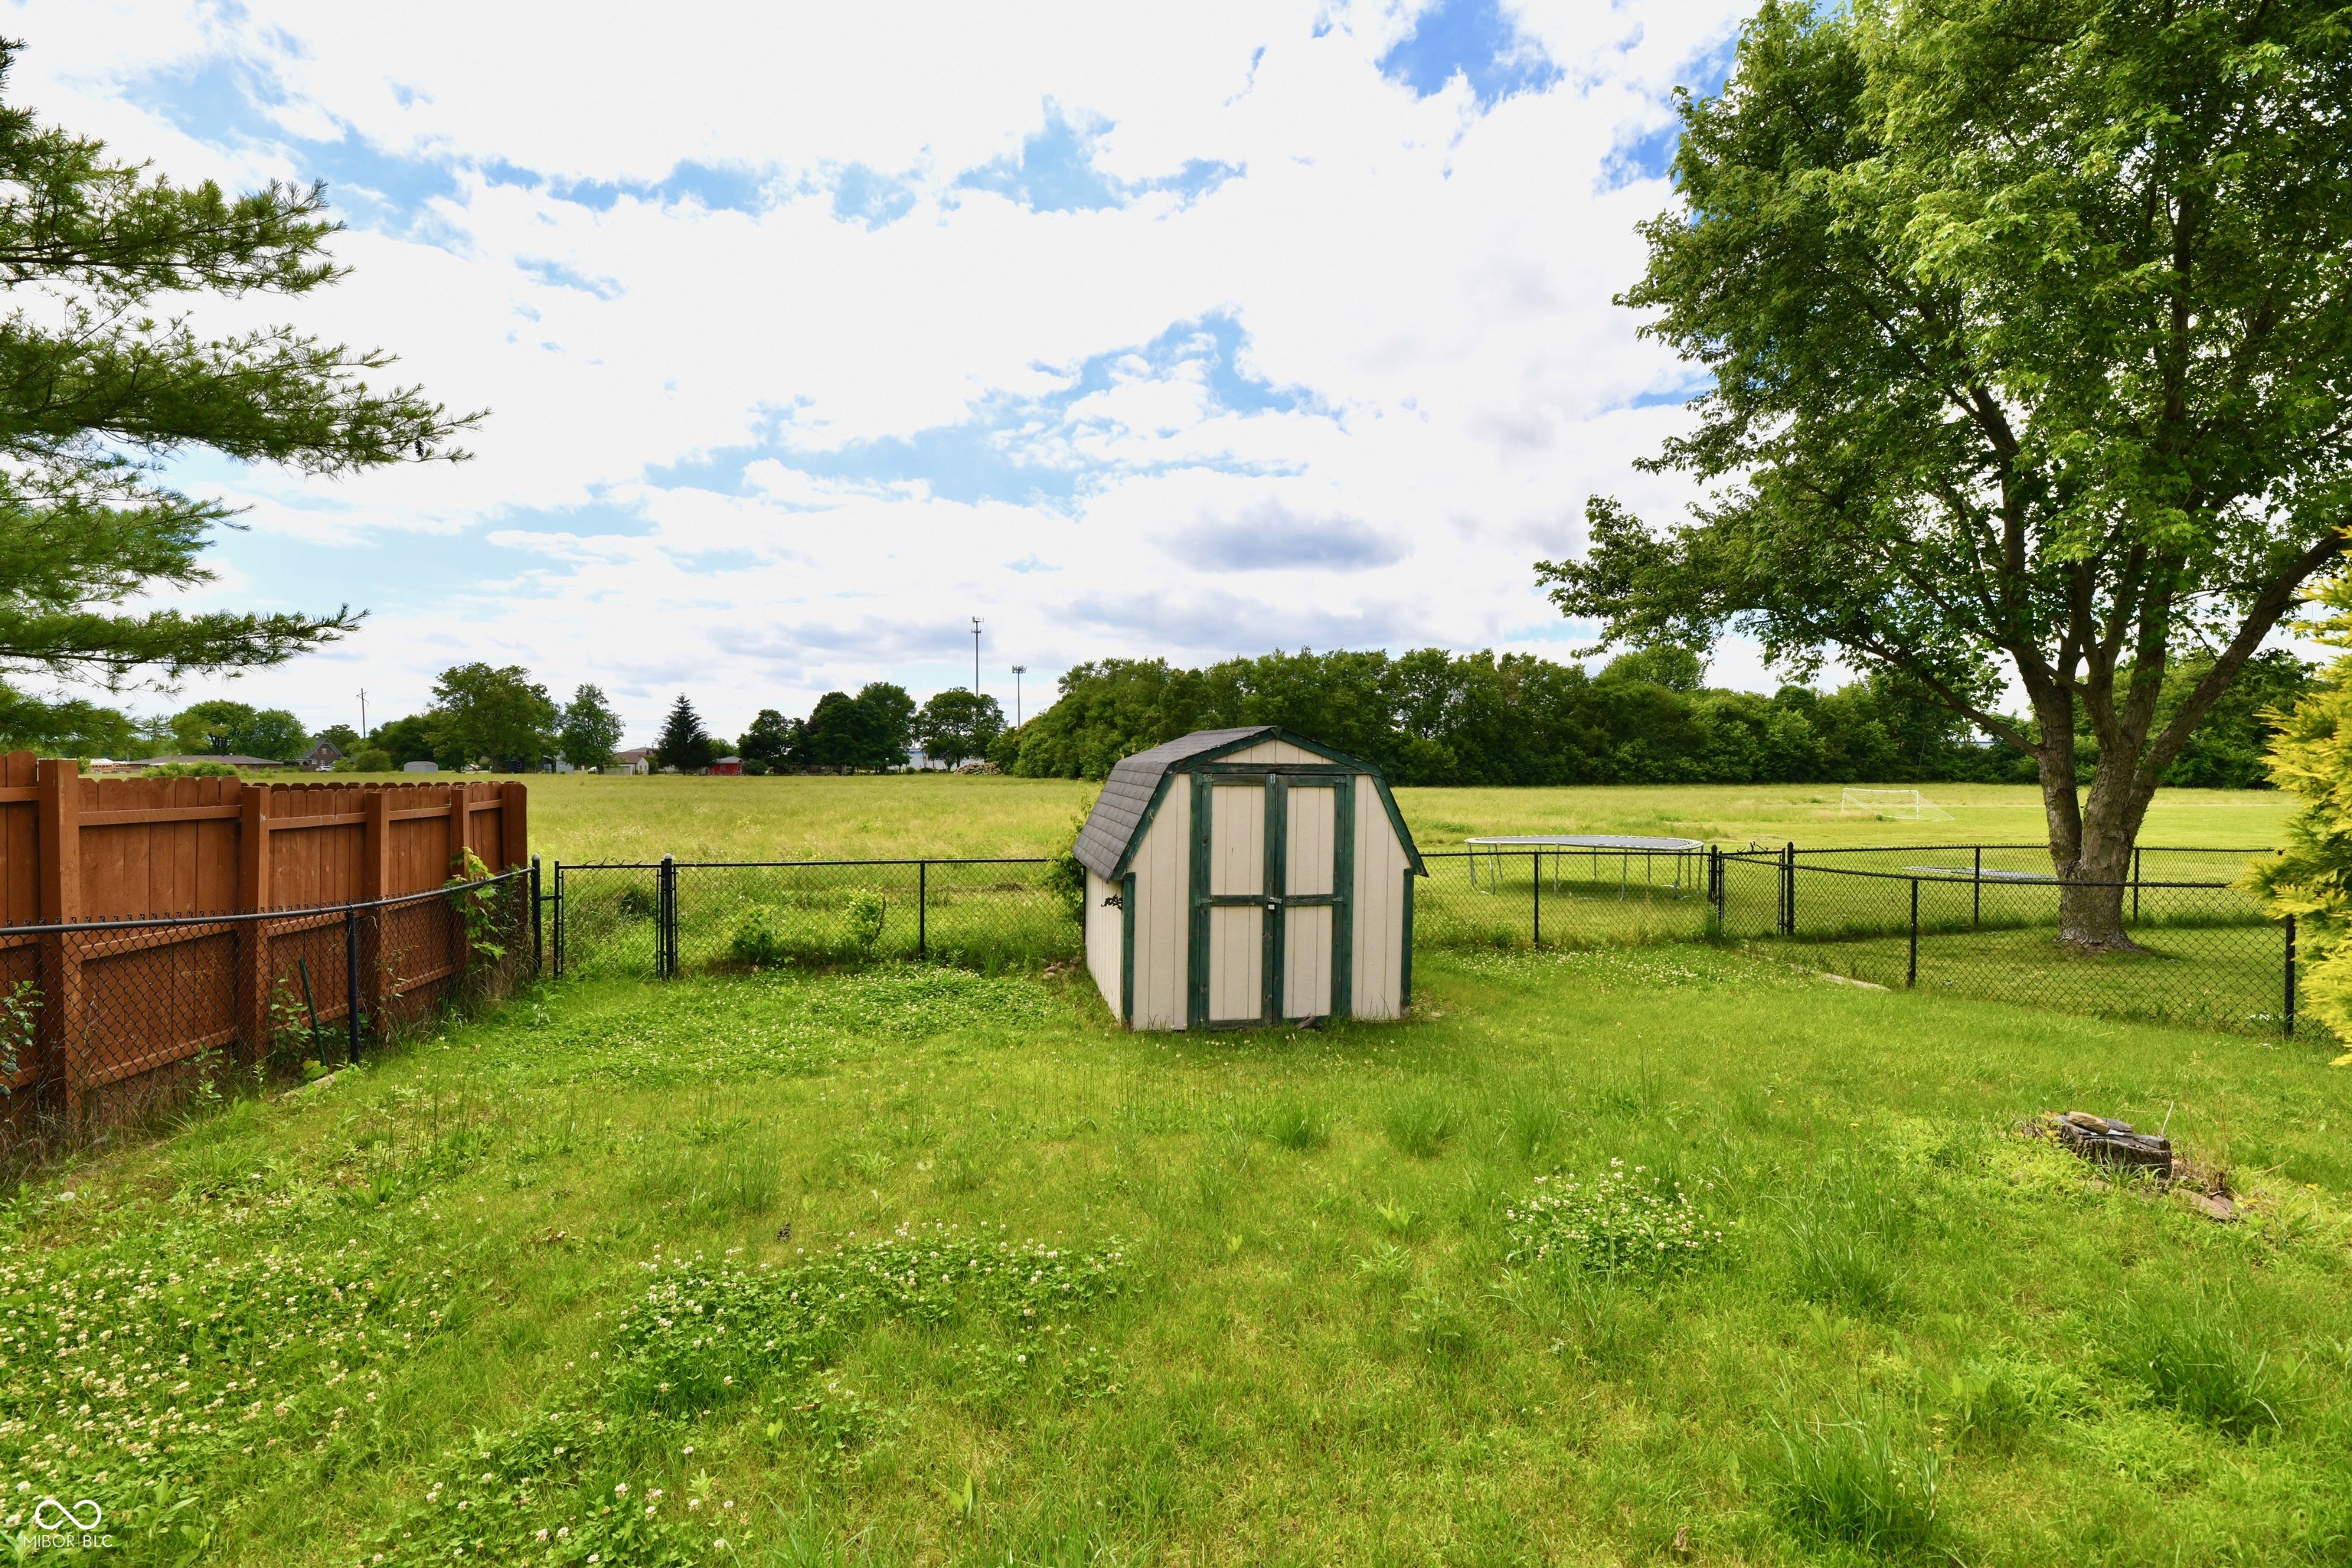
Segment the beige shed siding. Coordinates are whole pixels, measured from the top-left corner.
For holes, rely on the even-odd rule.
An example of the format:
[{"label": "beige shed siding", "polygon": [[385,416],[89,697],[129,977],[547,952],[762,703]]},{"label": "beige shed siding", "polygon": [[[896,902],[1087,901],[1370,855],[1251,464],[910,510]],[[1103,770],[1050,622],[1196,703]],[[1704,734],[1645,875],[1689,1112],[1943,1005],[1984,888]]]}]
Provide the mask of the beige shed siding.
[{"label": "beige shed siding", "polygon": [[1256,1019],[1262,1016],[1265,910],[1255,906],[1218,906],[1209,910],[1209,955],[1208,1016],[1213,1023]]},{"label": "beige shed siding", "polygon": [[1182,1030],[1187,1025],[1191,780],[1178,773],[1169,778],[1166,793],[1129,865],[1137,879],[1133,1028],[1139,1030]]},{"label": "beige shed siding", "polygon": [[1358,1017],[1382,1018],[1398,1016],[1402,983],[1403,935],[1403,877],[1409,863],[1379,795],[1377,786],[1370,775],[1357,776],[1356,851],[1352,983],[1352,1013]]},{"label": "beige shed siding", "polygon": [[1114,1017],[1119,1016],[1122,1002],[1120,994],[1122,911],[1118,907],[1106,907],[1106,900],[1117,894],[1118,889],[1089,869],[1087,873],[1085,938],[1088,967]]},{"label": "beige shed siding", "polygon": [[1262,784],[1214,784],[1212,789],[1210,863],[1212,896],[1255,896],[1264,892],[1265,842],[1265,792]]},{"label": "beige shed siding", "polygon": [[1328,1016],[1331,1009],[1331,956],[1333,910],[1328,906],[1293,907],[1286,910],[1286,967],[1282,1009],[1286,1017]]},{"label": "beige shed siding", "polygon": [[1328,763],[1328,759],[1285,741],[1271,739],[1218,759],[1222,763],[1262,763],[1318,764]]},{"label": "beige shed siding", "polygon": [[1335,860],[1333,837],[1336,821],[1336,789],[1294,784],[1287,789],[1287,819],[1286,830],[1286,895],[1309,896],[1331,893]]}]

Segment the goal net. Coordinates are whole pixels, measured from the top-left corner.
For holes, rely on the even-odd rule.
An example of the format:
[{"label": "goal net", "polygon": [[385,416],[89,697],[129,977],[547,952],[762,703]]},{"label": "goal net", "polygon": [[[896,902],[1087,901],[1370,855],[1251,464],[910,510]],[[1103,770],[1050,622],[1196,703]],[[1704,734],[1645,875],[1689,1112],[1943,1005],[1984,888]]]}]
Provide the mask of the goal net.
[{"label": "goal net", "polygon": [[1846,787],[1842,792],[1840,814],[1857,813],[1895,819],[1922,821],[1954,821],[1949,813],[1935,805],[1916,789],[1873,789]]}]

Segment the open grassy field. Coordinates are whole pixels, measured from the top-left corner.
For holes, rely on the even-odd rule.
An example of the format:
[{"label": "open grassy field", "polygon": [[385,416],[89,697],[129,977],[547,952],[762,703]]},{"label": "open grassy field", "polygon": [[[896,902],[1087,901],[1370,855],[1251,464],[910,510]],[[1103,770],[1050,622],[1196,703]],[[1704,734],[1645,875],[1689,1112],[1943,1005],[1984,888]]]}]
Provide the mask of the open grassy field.
[{"label": "open grassy field", "polygon": [[[122,1563],[1376,1563],[1950,1561],[1990,1564],[2342,1562],[2352,1546],[2352,1389],[2345,1084],[2325,1051],[1833,985],[1749,953],[1688,948],[1428,956],[1412,1021],[1192,1039],[1119,1035],[1084,982],[892,967],[849,976],[565,985],[303,1093],[201,1110],[178,1136],[48,1175],[0,1211],[0,1437],[14,1532],[32,1531],[40,1497],[101,1502]],[[2015,1134],[2021,1117],[2073,1106],[2158,1125],[2242,1194],[2234,1224]]]},{"label": "open grassy field", "polygon": [[[801,859],[1049,854],[1066,847],[1096,786],[1067,781],[918,774],[833,778],[530,776],[533,845],[541,854],[564,860],[736,859]],[[1950,822],[1896,821],[1840,814],[1838,785],[1730,786],[1704,785],[1535,789],[1405,789],[1396,792],[1409,824],[1423,848],[1445,848],[1475,834],[1633,833],[1737,843],[1793,839],[1808,847],[1981,842],[2032,843],[2046,839],[2038,791],[2024,785],[1937,785],[1924,792],[1953,816]],[[2256,848],[2273,847],[2292,799],[2276,793],[2179,790],[2158,795],[2143,839],[2150,844]]]}]

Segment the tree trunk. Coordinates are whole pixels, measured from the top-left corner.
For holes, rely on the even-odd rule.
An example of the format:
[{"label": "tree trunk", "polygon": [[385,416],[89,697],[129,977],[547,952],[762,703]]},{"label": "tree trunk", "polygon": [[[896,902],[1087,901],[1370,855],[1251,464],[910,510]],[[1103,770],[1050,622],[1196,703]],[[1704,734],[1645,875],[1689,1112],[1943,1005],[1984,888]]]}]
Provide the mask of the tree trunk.
[{"label": "tree trunk", "polygon": [[2126,931],[2124,911],[2137,835],[2153,789],[2141,787],[2130,759],[2102,757],[2087,795],[2076,809],[2070,778],[2063,810],[2046,779],[2045,802],[2049,809],[2053,867],[2060,880],[2059,938],[2062,944],[2082,952],[2135,952],[2140,951]]}]

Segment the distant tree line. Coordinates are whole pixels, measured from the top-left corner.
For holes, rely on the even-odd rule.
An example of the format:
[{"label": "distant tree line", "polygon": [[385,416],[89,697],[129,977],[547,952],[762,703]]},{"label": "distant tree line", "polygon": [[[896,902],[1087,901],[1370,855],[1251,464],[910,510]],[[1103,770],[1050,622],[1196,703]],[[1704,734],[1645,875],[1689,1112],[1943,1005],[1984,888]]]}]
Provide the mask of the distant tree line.
[{"label": "distant tree line", "polygon": [[[1769,696],[1706,687],[1696,656],[1664,647],[1622,654],[1596,674],[1528,655],[1282,651],[1187,670],[1161,659],[1106,659],[1075,667],[1061,679],[1057,701],[1016,730],[992,698],[953,688],[919,706],[903,688],[882,680],[822,696],[803,719],[764,708],[731,748],[748,773],[881,771],[907,766],[914,749],[950,767],[979,758],[1022,776],[1102,778],[1120,757],[1199,729],[1276,722],[1378,763],[1394,783],[1412,784],[2035,782],[2035,766],[1885,672],[1828,691],[1790,684]],[[293,762],[323,739],[339,748],[342,771],[388,772],[414,762],[530,772],[555,756],[579,768],[609,766],[625,726],[599,687],[583,684],[562,703],[524,668],[475,662],[444,670],[426,710],[384,722],[364,737],[341,723],[310,732],[293,712],[215,699],[145,721],[87,702],[16,701],[0,686],[0,746],[79,756],[237,755]],[[2267,788],[2263,761],[2273,724],[2315,682],[2309,666],[2275,649],[2254,658],[2164,774],[2173,787]],[[697,773],[728,752],[683,693],[673,703],[651,755],[655,767]],[[2179,702],[2202,677],[2203,659],[2177,658],[2167,677],[2164,703]],[[2097,738],[2084,733],[2074,743],[2084,774],[2097,765]]]},{"label": "distant tree line", "polygon": [[822,695],[805,718],[790,718],[775,709],[761,709],[735,747],[747,773],[877,771],[908,766],[915,748],[921,747],[927,761],[954,764],[983,755],[1003,728],[1003,712],[993,699],[958,689],[940,692],[919,707],[901,686],[877,680],[866,685],[854,696],[837,690]]},{"label": "distant tree line", "polygon": [[[1024,776],[1102,778],[1120,757],[1197,730],[1275,722],[1377,763],[1393,783],[1422,785],[1849,782],[2034,782],[2033,761],[1988,738],[1895,677],[1881,674],[1827,691],[1790,684],[1771,695],[1705,688],[1699,658],[1678,647],[1623,653],[1596,674],[1532,656],[1440,650],[1274,653],[1186,670],[1161,660],[1106,659],[1075,667],[1061,679],[1057,701],[1017,730],[1002,732],[988,753],[1004,771]],[[2263,653],[2167,773],[2166,784],[2200,787],[2264,787],[2261,758],[2273,728],[2264,712],[2291,705],[2311,681],[2308,668],[2290,653]],[[2179,662],[2166,696],[2175,702],[2196,684],[2200,660]],[[2096,765],[2095,740],[2078,741],[2084,771]]]}]

